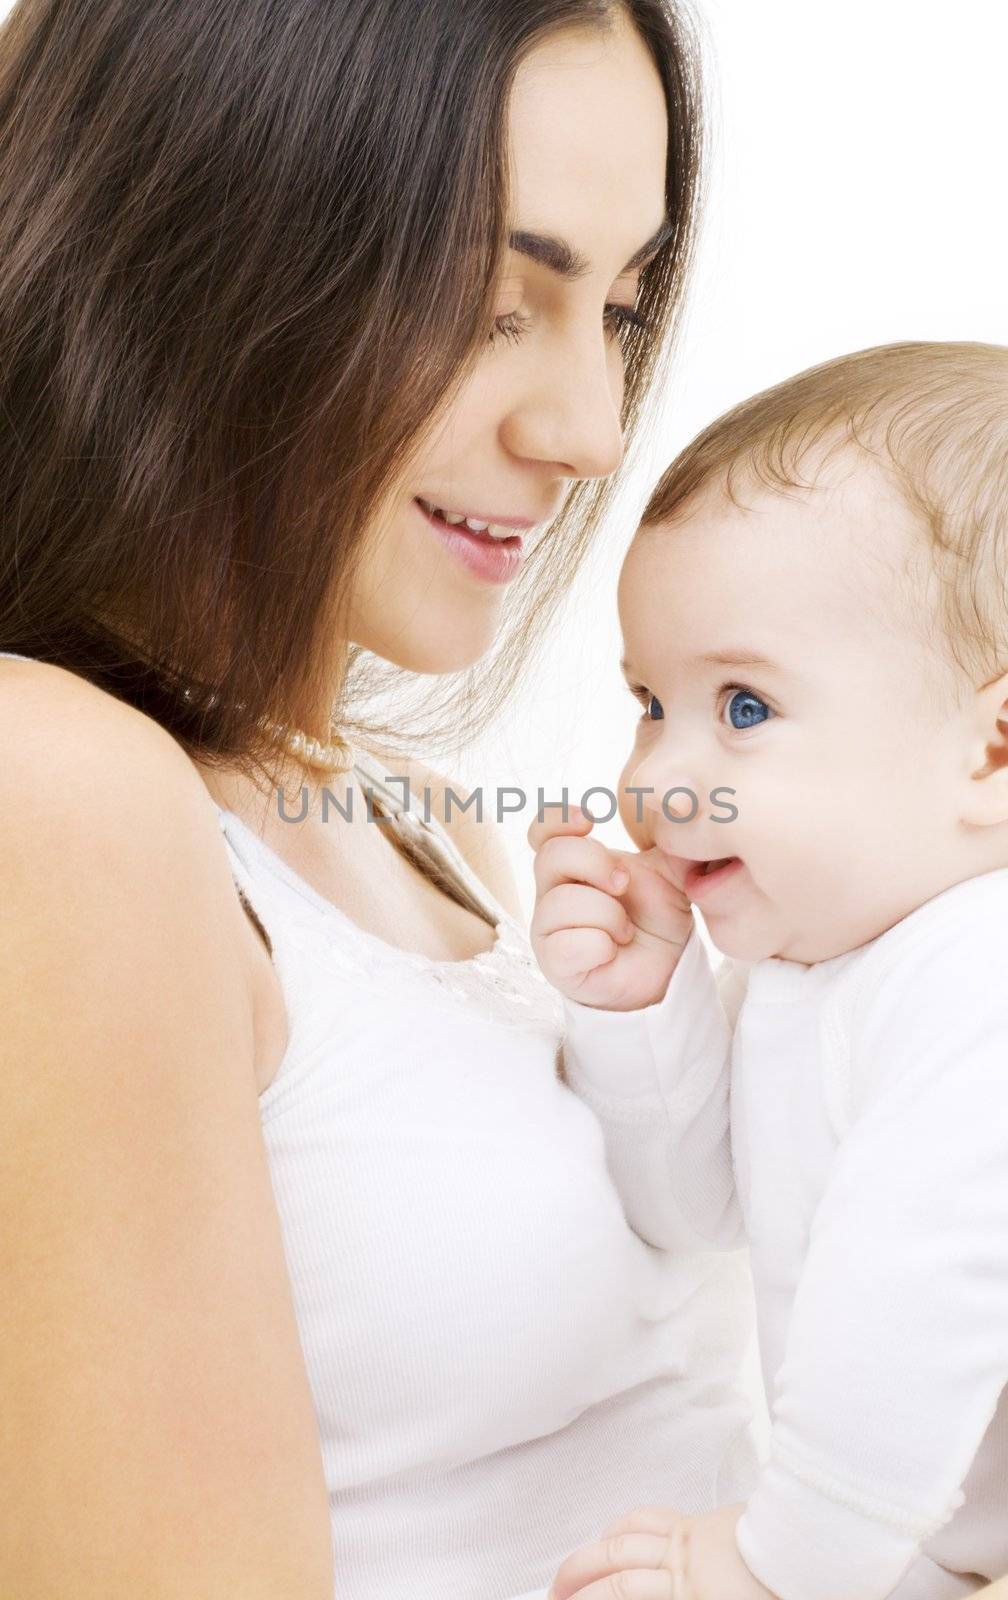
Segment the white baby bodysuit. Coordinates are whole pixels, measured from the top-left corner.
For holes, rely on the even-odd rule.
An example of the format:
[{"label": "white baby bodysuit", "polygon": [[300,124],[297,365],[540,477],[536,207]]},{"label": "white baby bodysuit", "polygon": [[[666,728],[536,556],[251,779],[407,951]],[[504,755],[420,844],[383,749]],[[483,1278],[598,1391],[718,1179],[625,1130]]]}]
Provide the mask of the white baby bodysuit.
[{"label": "white baby bodysuit", "polygon": [[[811,967],[774,957],[745,967],[725,961],[716,977],[695,929],[662,1000],[637,1012],[605,1011],[565,1000],[567,1079],[603,1121],[608,1162],[632,1228],[659,1249],[750,1246],[764,1379],[772,1418],[771,1454],[737,1529],[739,1548],[754,1575],[781,1600],[947,1600],[1008,1571],[1008,868],[954,884],[867,945]],[[743,994],[733,1032],[731,991]]]}]

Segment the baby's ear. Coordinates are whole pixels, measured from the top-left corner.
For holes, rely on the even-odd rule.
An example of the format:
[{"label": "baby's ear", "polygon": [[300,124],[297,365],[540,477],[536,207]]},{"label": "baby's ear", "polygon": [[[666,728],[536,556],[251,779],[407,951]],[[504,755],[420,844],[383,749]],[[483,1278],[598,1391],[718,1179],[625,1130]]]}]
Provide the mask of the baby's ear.
[{"label": "baby's ear", "polygon": [[1008,822],[1008,672],[980,688],[976,694],[974,726],[970,749],[969,793],[963,813],[963,820],[979,826],[988,826]]}]

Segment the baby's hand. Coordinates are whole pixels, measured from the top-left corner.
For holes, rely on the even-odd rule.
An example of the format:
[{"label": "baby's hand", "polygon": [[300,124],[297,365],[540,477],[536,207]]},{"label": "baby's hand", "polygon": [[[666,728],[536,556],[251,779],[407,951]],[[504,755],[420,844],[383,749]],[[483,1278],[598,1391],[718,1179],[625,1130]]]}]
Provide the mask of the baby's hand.
[{"label": "baby's hand", "polygon": [[575,1552],[559,1568],[548,1600],[567,1600],[586,1590],[593,1600],[656,1600],[660,1596],[673,1600],[775,1600],[774,1596],[753,1577],[738,1551],[734,1531],[745,1505],[737,1504],[700,1516],[684,1516],[661,1508],[641,1510],[609,1526],[600,1541]]},{"label": "baby's hand", "polygon": [[[556,818],[531,823],[527,838],[534,851],[537,897],[529,934],[533,950],[548,981],[563,994],[586,1005],[615,1010],[636,1010],[661,1000],[694,924],[691,909],[673,864],[655,848],[644,852],[617,852],[588,837],[595,821],[574,805],[565,824],[558,804]],[[614,873],[623,869],[623,881],[614,881]]]}]

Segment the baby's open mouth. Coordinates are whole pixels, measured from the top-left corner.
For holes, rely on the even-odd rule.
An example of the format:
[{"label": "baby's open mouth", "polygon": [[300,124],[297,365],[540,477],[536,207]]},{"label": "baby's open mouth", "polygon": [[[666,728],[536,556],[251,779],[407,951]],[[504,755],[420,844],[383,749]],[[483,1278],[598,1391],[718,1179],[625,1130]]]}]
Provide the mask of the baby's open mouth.
[{"label": "baby's open mouth", "polygon": [[740,859],[734,856],[729,857],[713,859],[698,864],[700,869],[700,874],[705,876],[730,862]]},{"label": "baby's open mouth", "polygon": [[699,861],[692,861],[687,865],[683,880],[683,890],[689,899],[702,902],[722,884],[734,878],[743,865],[741,858],[736,855]]}]

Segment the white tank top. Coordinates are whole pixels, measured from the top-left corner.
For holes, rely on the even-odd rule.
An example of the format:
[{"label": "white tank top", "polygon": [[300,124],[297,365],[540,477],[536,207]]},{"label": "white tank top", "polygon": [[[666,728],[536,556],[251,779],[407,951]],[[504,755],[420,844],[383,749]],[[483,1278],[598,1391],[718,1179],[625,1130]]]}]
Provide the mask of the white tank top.
[{"label": "white tank top", "polygon": [[[280,1219],[302,1350],[314,1401],[330,1505],[336,1594],[340,1600],[501,1600],[546,1585],[563,1556],[623,1512],[644,1504],[667,1504],[689,1512],[748,1497],[757,1465],[739,1370],[752,1326],[748,1274],[740,1253],[672,1255],[643,1242],[627,1224],[607,1169],[601,1125],[556,1072],[563,1008],[536,965],[524,929],[489,895],[439,822],[398,819],[397,826],[425,829],[428,844],[498,924],[494,947],[466,961],[438,961],[399,949],[364,931],[305,882],[234,813],[216,808],[234,879],[266,930],[286,1006],[289,1042],[275,1077],[259,1099],[264,1144]],[[357,772],[394,811],[403,808],[373,758],[361,757]]]}]

